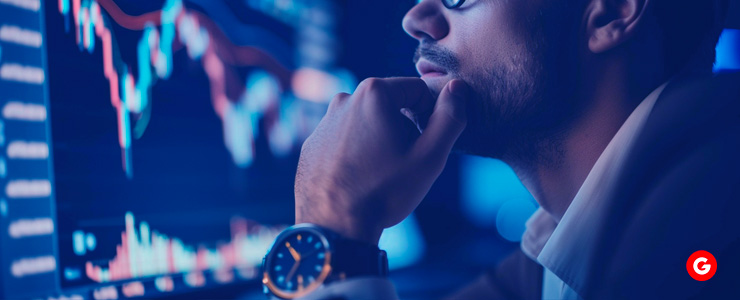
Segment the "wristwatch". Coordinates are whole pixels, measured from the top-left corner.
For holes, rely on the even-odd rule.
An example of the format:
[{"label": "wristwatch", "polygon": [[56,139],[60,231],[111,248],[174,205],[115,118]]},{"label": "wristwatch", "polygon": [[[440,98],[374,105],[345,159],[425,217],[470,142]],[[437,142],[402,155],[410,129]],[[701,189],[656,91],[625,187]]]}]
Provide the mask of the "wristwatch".
[{"label": "wristwatch", "polygon": [[280,299],[292,299],[305,296],[329,283],[360,276],[387,276],[388,270],[388,264],[386,252],[371,244],[345,238],[330,230],[311,224],[299,224],[288,228],[278,235],[271,249],[263,260],[263,277],[264,291],[268,297],[274,297]]}]

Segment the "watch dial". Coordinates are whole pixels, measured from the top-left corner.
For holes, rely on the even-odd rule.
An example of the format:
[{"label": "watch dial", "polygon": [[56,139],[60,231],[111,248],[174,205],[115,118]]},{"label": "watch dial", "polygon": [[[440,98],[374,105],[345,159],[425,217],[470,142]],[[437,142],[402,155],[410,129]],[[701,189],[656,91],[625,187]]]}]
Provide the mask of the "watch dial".
[{"label": "watch dial", "polygon": [[314,232],[302,231],[287,236],[276,243],[267,272],[273,285],[280,290],[289,293],[296,293],[301,292],[317,281],[322,281],[325,276],[324,271],[328,266],[328,250],[323,238]]}]

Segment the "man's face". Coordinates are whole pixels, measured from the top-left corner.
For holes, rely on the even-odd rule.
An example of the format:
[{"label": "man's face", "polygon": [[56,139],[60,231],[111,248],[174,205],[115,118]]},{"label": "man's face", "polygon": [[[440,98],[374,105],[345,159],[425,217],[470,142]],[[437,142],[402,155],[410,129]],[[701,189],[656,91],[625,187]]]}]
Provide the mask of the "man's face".
[{"label": "man's face", "polygon": [[538,144],[560,130],[578,113],[571,92],[576,66],[572,57],[576,51],[577,15],[571,0],[467,0],[460,8],[449,10],[438,0],[423,0],[409,11],[404,19],[403,26],[407,33],[420,41],[414,60],[418,71],[434,94],[438,95],[447,82],[455,78],[462,79],[472,87],[476,95],[468,101],[468,125],[456,145],[456,149],[478,155],[500,158],[505,155],[525,155]]}]

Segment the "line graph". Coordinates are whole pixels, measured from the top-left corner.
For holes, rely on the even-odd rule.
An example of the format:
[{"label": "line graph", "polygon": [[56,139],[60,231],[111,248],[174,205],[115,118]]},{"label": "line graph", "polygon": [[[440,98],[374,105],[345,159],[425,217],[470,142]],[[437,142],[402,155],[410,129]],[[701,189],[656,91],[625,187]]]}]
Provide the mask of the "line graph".
[{"label": "line graph", "polygon": [[[109,86],[111,105],[116,111],[118,142],[121,150],[123,170],[129,179],[133,177],[132,142],[143,135],[151,116],[151,90],[158,80],[169,80],[174,67],[173,54],[184,48],[189,59],[199,63],[207,76],[210,88],[212,108],[222,123],[224,145],[236,166],[244,168],[252,164],[255,158],[255,140],[261,132],[265,133],[271,152],[277,156],[289,153],[301,139],[308,135],[315,124],[306,121],[298,111],[299,98],[319,102],[329,101],[331,94],[352,88],[354,84],[351,76],[307,68],[290,70],[268,52],[251,45],[234,45],[212,20],[202,12],[186,8],[181,0],[166,0],[161,9],[135,16],[127,14],[112,0],[58,0],[59,13],[65,17],[65,28],[73,31],[80,50],[92,54],[96,47],[101,47],[103,72]],[[141,36],[136,45],[136,75],[128,63],[121,61],[115,35],[111,30],[113,23],[128,30],[141,31]],[[239,97],[228,97],[227,82],[234,81],[236,70],[240,67],[256,68],[245,79],[243,91]]]}]

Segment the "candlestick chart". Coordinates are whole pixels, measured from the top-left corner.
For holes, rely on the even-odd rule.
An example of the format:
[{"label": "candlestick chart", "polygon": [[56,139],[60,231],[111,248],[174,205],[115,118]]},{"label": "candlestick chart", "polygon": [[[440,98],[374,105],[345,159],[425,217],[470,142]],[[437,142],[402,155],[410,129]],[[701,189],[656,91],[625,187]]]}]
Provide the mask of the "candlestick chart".
[{"label": "candlestick chart", "polygon": [[[58,12],[64,16],[64,29],[72,32],[79,49],[92,54],[98,46],[102,49],[102,61],[103,73],[108,83],[110,103],[117,122],[118,143],[121,149],[122,167],[128,178],[133,176],[133,140],[143,135],[153,114],[151,90],[158,81],[170,79],[175,64],[173,56],[176,51],[185,51],[189,60],[199,63],[207,77],[213,113],[221,120],[224,146],[228,149],[234,164],[240,167],[249,167],[255,159],[255,140],[259,134],[266,134],[272,154],[284,155],[309,134],[316,122],[316,116],[307,116],[298,112],[301,101],[326,102],[333,93],[351,89],[354,81],[349,73],[340,70],[333,73],[324,71],[325,67],[306,67],[292,70],[270,53],[256,46],[233,44],[214,21],[201,11],[187,8],[181,0],[167,0],[161,9],[134,16],[127,14],[112,0],[58,0]],[[135,46],[135,61],[127,63],[122,60],[113,26],[142,33]],[[236,80],[235,69],[247,67],[252,68],[236,96],[228,95],[228,83]],[[260,7],[260,3],[252,4]]]}]

